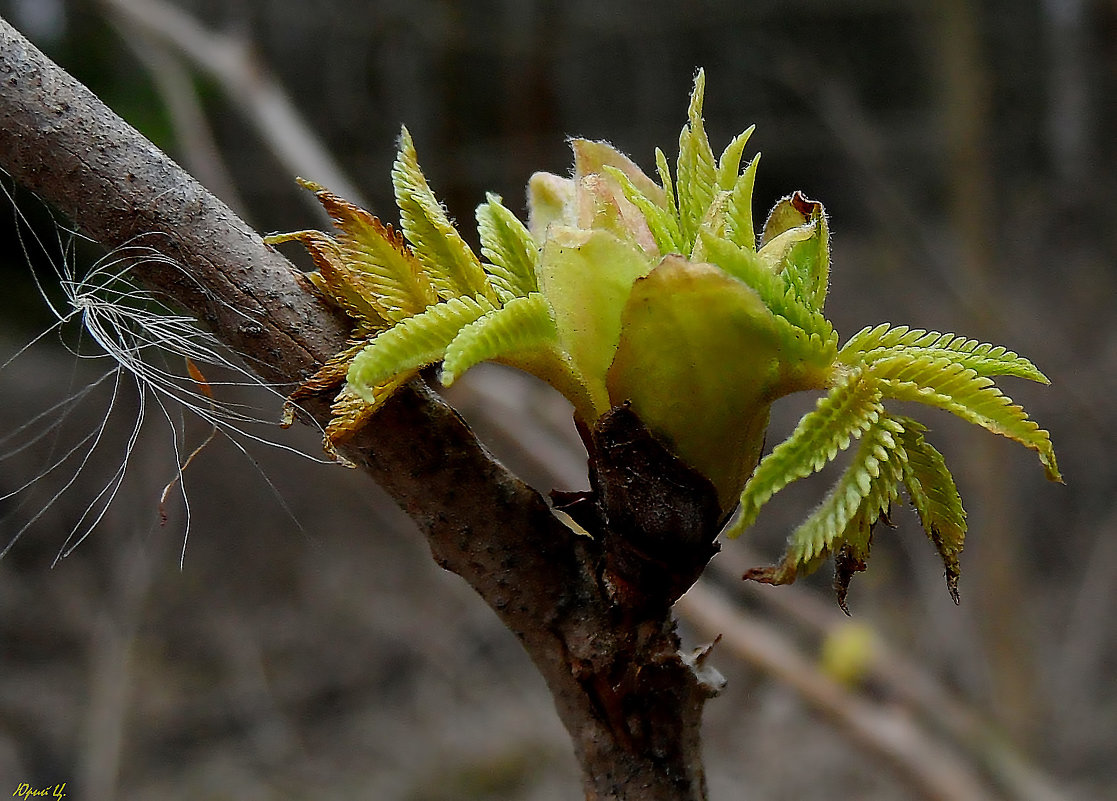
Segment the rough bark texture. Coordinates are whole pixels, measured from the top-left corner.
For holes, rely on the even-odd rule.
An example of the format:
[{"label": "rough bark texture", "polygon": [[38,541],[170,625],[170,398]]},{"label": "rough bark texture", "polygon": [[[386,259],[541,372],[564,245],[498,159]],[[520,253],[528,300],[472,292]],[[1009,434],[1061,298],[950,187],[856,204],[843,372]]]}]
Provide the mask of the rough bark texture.
[{"label": "rough bark texture", "polygon": [[[396,396],[345,451],[415,519],[439,564],[465,578],[519,638],[547,682],[584,771],[586,798],[649,801],[705,798],[705,785],[698,746],[702,704],[715,690],[681,653],[669,607],[697,576],[714,551],[719,516],[713,486],[670,455],[626,409],[615,410],[587,435],[594,492],[558,500],[595,536],[578,536],[552,514],[548,501],[511,474],[484,450],[458,415],[418,382]],[[200,185],[0,19],[0,165],[109,249],[141,239],[173,259],[182,269],[137,262],[132,275],[200,319],[271,382],[293,385],[343,345],[347,324],[317,299],[297,270]],[[325,399],[306,410],[324,424],[328,413]]]}]

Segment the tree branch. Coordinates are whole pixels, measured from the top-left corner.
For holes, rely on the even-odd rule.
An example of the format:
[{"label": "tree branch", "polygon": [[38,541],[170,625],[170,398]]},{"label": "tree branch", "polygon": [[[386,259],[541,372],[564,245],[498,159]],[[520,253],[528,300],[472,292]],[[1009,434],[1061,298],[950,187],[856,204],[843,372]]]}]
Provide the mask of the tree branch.
[{"label": "tree branch", "polygon": [[[553,516],[547,501],[491,458],[457,414],[418,382],[391,399],[346,453],[384,487],[418,524],[439,564],[465,578],[519,638],[549,686],[583,768],[587,799],[685,800],[706,798],[698,732],[703,701],[715,692],[681,655],[669,607],[712,555],[718,522],[709,502],[713,487],[659,446],[632,415],[619,410],[587,436],[594,458],[594,493],[564,501],[595,537],[580,536]],[[86,233],[110,249],[142,238],[178,265],[137,261],[130,275],[196,317],[247,360],[266,381],[289,387],[342,347],[348,326],[313,294],[299,272],[197,182],[0,19],[0,167],[72,219]],[[641,481],[662,478],[660,498],[641,496]],[[324,400],[306,409],[321,425],[329,415]],[[632,470],[617,470],[613,459],[637,459]],[[686,577],[670,568],[686,565]]]}]

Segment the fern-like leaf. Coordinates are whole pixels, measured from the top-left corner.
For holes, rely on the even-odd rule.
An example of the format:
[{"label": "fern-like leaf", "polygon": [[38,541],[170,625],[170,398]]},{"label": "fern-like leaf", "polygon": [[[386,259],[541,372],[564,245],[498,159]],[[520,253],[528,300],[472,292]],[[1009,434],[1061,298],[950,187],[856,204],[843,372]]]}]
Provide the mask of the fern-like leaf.
[{"label": "fern-like leaf", "polygon": [[493,305],[483,297],[460,297],[433,305],[420,314],[405,319],[392,328],[381,333],[352,360],[348,375],[348,387],[371,404],[374,400],[376,387],[399,373],[429,365],[443,358],[447,347],[464,326],[493,310]]},{"label": "fern-like leaf", "polygon": [[886,397],[907,401],[916,401],[947,410],[967,421],[1015,441],[1036,452],[1050,480],[1062,482],[1049,433],[1028,417],[1025,411],[999,390],[988,377],[979,375],[976,371],[954,361],[950,354],[939,356],[926,355],[914,357],[905,354],[876,360],[869,367],[870,372],[881,380],[881,387]]},{"label": "fern-like leaf", "polygon": [[334,223],[339,233],[336,237],[337,246],[351,282],[364,298],[376,303],[388,321],[394,322],[417,313],[438,300],[437,296],[420,263],[405,242],[402,234],[370,213],[312,182],[300,180],[302,186],[312,191]]},{"label": "fern-like leaf", "polygon": [[714,156],[705,131],[702,114],[705,80],[704,71],[698,70],[688,110],[688,124],[681,130],[677,166],[677,195],[680,224],[684,246],[689,249],[695,243],[701,222],[714,197],[717,181],[717,174]]},{"label": "fern-like leaf", "polygon": [[541,293],[536,292],[523,297],[514,298],[502,307],[489,312],[461,329],[446,349],[441,375],[441,383],[448,386],[467,370],[483,361],[494,359],[517,351],[538,350],[554,346],[557,342],[557,332],[549,304]]},{"label": "fern-like leaf", "polygon": [[791,534],[782,562],[772,567],[749,570],[744,578],[772,584],[785,584],[814,571],[826,556],[846,548],[838,567],[846,571],[844,577],[840,572],[836,580],[840,602],[844,605],[844,591],[853,572],[864,565],[856,566],[867,557],[872,526],[887,510],[897,495],[897,486],[902,477],[905,455],[898,438],[904,429],[899,422],[885,414],[880,414],[864,433],[849,465],[816,510]]},{"label": "fern-like leaf", "polygon": [[791,435],[763,458],[746,484],[741,496],[739,516],[726,533],[731,537],[737,536],[754,523],[760,509],[773,495],[788,484],[818,471],[835,458],[837,453],[848,448],[852,440],[876,423],[883,411],[881,393],[874,380],[860,371],[854,371],[817,402],[816,408],[803,417]]},{"label": "fern-like leaf", "polygon": [[876,521],[896,496],[896,486],[902,475],[903,451],[898,445],[897,436],[903,430],[899,422],[883,414],[865,433],[851,463],[820,505],[792,535],[788,553],[797,563],[804,563],[832,550],[836,540],[846,531],[848,525],[861,510],[864,514],[863,519]]},{"label": "fern-like leaf", "polygon": [[414,378],[418,371],[414,369],[400,373],[369,389],[365,396],[359,395],[348,387],[342,389],[331,404],[331,418],[324,432],[324,450],[344,466],[353,467],[356,466],[337,450],[336,446],[344,444],[363,428],[371,417],[389,397],[404,384]]},{"label": "fern-like leaf", "polygon": [[752,288],[773,312],[810,335],[817,335],[825,343],[836,337],[833,328],[823,314],[804,305],[799,299],[796,292],[789,286],[783,276],[770,270],[757,253],[734,244],[729,240],[703,232],[702,240],[708,259]]},{"label": "fern-like leaf", "polygon": [[811,235],[792,244],[783,258],[783,271],[789,284],[795,291],[800,301],[810,309],[821,312],[824,307],[828,290],[830,261],[828,220],[821,203],[810,200],[797,191],[790,198],[788,203],[804,222],[800,227],[810,229]]},{"label": "fern-like leaf", "polygon": [[285,428],[289,427],[294,423],[296,410],[299,401],[325,392],[336,391],[346,380],[349,365],[353,358],[370,343],[366,338],[358,341],[351,341],[346,348],[328,359],[311,377],[305,380],[289,395],[285,401],[281,426]]},{"label": "fern-like leaf", "polygon": [[756,236],[753,215],[753,194],[757,169],[761,154],[757,153],[736,181],[730,192],[727,207],[727,216],[726,235],[729,240],[738,246],[755,253],[757,249]]},{"label": "fern-like leaf", "polygon": [[913,358],[948,355],[953,362],[974,370],[978,375],[987,376],[1010,375],[1046,384],[1050,381],[1032,362],[1005,348],[952,334],[898,326],[894,327],[886,323],[873,327],[867,327],[850,339],[838,354],[838,359],[848,364],[867,364],[894,356],[905,355]]},{"label": "fern-like leaf", "polygon": [[384,327],[387,323],[385,308],[373,297],[366,297],[359,279],[344,261],[341,248],[334,239],[321,232],[313,230],[300,231],[266,236],[263,241],[270,245],[296,241],[303,245],[313,260],[318,271],[306,275],[311,282],[325,298],[342,309],[355,321],[358,334],[369,333]]},{"label": "fern-like leaf", "polygon": [[959,555],[963,547],[966,531],[966,516],[957,487],[941,453],[924,439],[925,427],[910,418],[899,418],[904,428],[900,438],[907,456],[903,472],[903,482],[908,491],[908,495],[925,531],[943,560],[948,588],[956,604],[959,600],[957,585],[960,572]]},{"label": "fern-like leaf", "polygon": [[476,211],[482,253],[492,264],[488,270],[495,288],[508,298],[526,296],[538,290],[536,274],[539,262],[539,248],[525,225],[508,209],[502,204],[499,196],[489,193],[485,204],[481,204]]},{"label": "fern-like leaf", "polygon": [[496,302],[495,294],[478,259],[450,221],[445,210],[431,190],[419,166],[412,138],[404,126],[401,134],[399,151],[392,170],[392,177],[403,229],[439,296],[444,299],[460,296],[483,296],[491,302]]},{"label": "fern-like leaf", "polygon": [[[676,220],[676,231],[678,228],[679,212],[675,189],[672,180],[671,173],[667,158],[662,149],[657,147],[655,151],[655,157],[657,170],[664,193],[664,205],[672,219]],[[681,246],[681,231],[678,242]]]}]

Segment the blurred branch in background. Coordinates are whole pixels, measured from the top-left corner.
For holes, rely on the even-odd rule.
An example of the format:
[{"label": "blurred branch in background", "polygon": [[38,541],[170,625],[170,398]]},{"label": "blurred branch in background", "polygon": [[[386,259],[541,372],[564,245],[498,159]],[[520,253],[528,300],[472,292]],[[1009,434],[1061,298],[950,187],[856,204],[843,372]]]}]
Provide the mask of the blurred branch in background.
[{"label": "blurred branch in background", "polygon": [[929,801],[988,801],[995,798],[965,761],[943,747],[902,710],[894,709],[849,692],[836,680],[821,671],[773,627],[730,603],[705,582],[700,582],[678,603],[678,611],[706,637],[720,636],[726,650],[795,690],[799,695],[860,747],[869,750],[901,776],[914,793]]},{"label": "blurred branch in background", "polygon": [[246,208],[214,137],[192,75],[170,49],[156,40],[137,25],[129,25],[122,16],[113,16],[112,21],[119,36],[131,49],[150,74],[154,84],[168,111],[184,165],[203,185],[241,216],[245,215]]},{"label": "blurred branch in background", "polygon": [[[314,176],[314,180],[355,203],[367,207],[363,194],[348,178],[295,107],[292,101],[253,52],[249,42],[233,36],[208,30],[186,12],[161,0],[100,0],[106,11],[125,26],[139,30],[172,46],[195,66],[216,81],[257,130],[283,167],[293,175]],[[308,203],[318,206],[308,192]]]},{"label": "blurred branch in background", "polygon": [[[926,727],[925,731],[910,735],[910,739],[944,737],[958,752],[975,761],[1005,798],[1020,801],[1061,801],[1072,797],[1058,788],[1056,782],[1024,758],[996,727],[944,686],[929,672],[894,647],[880,630],[874,630],[857,687],[897,702],[915,718],[904,717],[900,726]],[[740,592],[762,603],[769,611],[785,618],[812,634],[821,643],[840,635],[852,621],[827,601],[802,588],[787,587],[788,592],[776,592],[755,583],[738,581],[741,573],[763,560],[742,547],[720,554],[711,566],[722,582],[733,582]],[[681,611],[700,627],[708,627],[711,621],[701,604],[694,608],[683,605]],[[825,709],[831,706],[832,690],[805,693],[808,699]],[[822,683],[829,678],[804,660],[800,669],[812,668]],[[961,777],[969,775],[967,768],[955,765],[952,771]],[[845,716],[852,707],[844,706],[834,713]],[[711,612],[718,617],[725,613],[712,604]],[[752,652],[748,649],[733,649],[741,657]],[[876,745],[876,750],[886,752],[891,745]],[[773,631],[768,637],[780,636]]]},{"label": "blurred branch in background", "polygon": [[[993,86],[977,10],[969,0],[937,0],[925,7],[932,73],[935,77],[946,159],[946,189],[952,239],[945,248],[955,256],[957,279],[969,299],[966,327],[984,339],[1003,317],[990,290],[1004,282],[997,258],[999,240],[1005,235],[995,210],[1001,200],[991,155],[993,136],[991,99]],[[981,514],[983,525],[970,550],[983,577],[974,599],[981,607],[982,636],[972,644],[986,651],[990,674],[985,683],[993,700],[992,711],[1017,741],[1035,747],[1039,733],[1039,704],[1030,625],[1026,614],[1028,581],[1017,530],[1017,519],[1006,472],[997,468],[997,450],[987,442],[972,440],[964,448],[966,477],[976,489],[968,506]]]}]

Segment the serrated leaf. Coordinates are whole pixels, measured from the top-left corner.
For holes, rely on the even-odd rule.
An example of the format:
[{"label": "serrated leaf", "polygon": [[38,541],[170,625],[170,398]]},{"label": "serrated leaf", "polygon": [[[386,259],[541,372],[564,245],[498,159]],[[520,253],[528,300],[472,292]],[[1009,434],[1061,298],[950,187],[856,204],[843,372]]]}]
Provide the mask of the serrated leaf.
[{"label": "serrated leaf", "polygon": [[774,313],[786,319],[809,335],[817,335],[826,346],[836,348],[836,336],[830,323],[820,312],[809,308],[801,302],[782,276],[772,272],[757,253],[734,244],[728,240],[702,232],[703,245],[708,259],[755,290]]},{"label": "serrated leaf", "polygon": [[791,434],[762,459],[741,494],[739,515],[725,534],[730,537],[737,537],[755,521],[761,507],[777,492],[789,484],[820,470],[850,445],[851,441],[875,424],[883,412],[881,393],[874,380],[860,371],[853,371],[818,401],[815,408],[804,416]]},{"label": "serrated leaf", "polygon": [[744,149],[755,129],[755,124],[735,137],[724,150],[718,162],[716,186],[719,190],[728,192],[732,190],[739,179],[740,164]]},{"label": "serrated leaf", "polygon": [[903,430],[899,421],[883,414],[865,433],[848,467],[810,517],[791,534],[783,557],[777,565],[747,570],[743,578],[771,584],[786,584],[814,572],[830,553],[835,556],[835,589],[840,607],[846,612],[845,600],[849,582],[854,573],[864,569],[869,553],[873,526],[886,514],[891,503],[896,498],[906,456],[898,439]]},{"label": "serrated leaf", "polygon": [[382,310],[382,314],[390,323],[417,313],[438,299],[419,261],[405,243],[402,234],[370,213],[312,182],[300,181],[301,185],[313,192],[338,229],[336,240],[342,259],[351,281],[364,298]]},{"label": "serrated leaf", "polygon": [[[678,227],[679,211],[670,169],[666,156],[662,150],[657,147],[655,153],[657,171],[664,194],[664,205],[670,215],[676,222],[676,230]],[[681,241],[681,231],[680,233],[680,245]]]},{"label": "serrated leaf", "polygon": [[375,296],[370,296],[344,261],[342,250],[334,239],[319,231],[307,230],[263,237],[266,244],[279,244],[295,240],[304,246],[318,270],[306,276],[322,295],[343,310],[356,321],[359,334],[386,327],[385,309],[376,302]]},{"label": "serrated leaf", "polygon": [[821,311],[824,306],[829,283],[829,234],[827,217],[821,204],[806,198],[801,192],[796,192],[777,203],[770,213],[765,225],[762,246],[758,252],[764,262],[774,271],[781,272],[802,303],[814,311]]},{"label": "serrated leaf", "polygon": [[489,193],[485,204],[481,204],[476,211],[482,253],[492,264],[488,270],[494,287],[507,298],[526,296],[538,290],[536,274],[539,262],[539,247],[524,224],[508,209],[502,204],[499,196]]},{"label": "serrated leaf", "polygon": [[462,297],[452,299],[431,306],[418,315],[408,318],[376,336],[351,362],[348,374],[348,388],[367,402],[374,402],[375,388],[400,373],[429,365],[443,358],[447,347],[462,328],[494,308],[484,297]]},{"label": "serrated leaf", "polygon": [[813,232],[808,238],[795,242],[784,257],[784,268],[790,285],[795,288],[800,299],[812,310],[821,311],[824,307],[828,291],[830,264],[828,219],[822,204],[808,199],[799,192],[792,195],[791,201]]},{"label": "serrated leaf", "polygon": [[759,457],[768,416],[767,410],[781,377],[779,343],[773,317],[755,292],[713,265],[691,262],[677,256],[667,256],[645,277],[636,281],[624,309],[619,344],[608,374],[609,401],[613,407],[628,402],[644,424],[671,446],[677,455],[708,478],[717,489],[724,509],[732,508],[744,482]]},{"label": "serrated leaf", "polygon": [[557,332],[548,303],[541,293],[536,292],[523,297],[514,298],[502,307],[489,312],[461,329],[446,349],[441,375],[441,383],[448,386],[468,369],[483,361],[495,359],[519,351],[539,351],[552,348],[557,342]]},{"label": "serrated leaf", "polygon": [[[904,455],[897,438],[903,429],[899,422],[883,414],[864,434],[850,464],[819,506],[792,534],[786,556],[797,564],[810,563],[819,556],[833,551],[847,532],[847,528],[860,512],[865,520],[876,521],[896,496],[897,483],[901,480]],[[858,529],[858,538],[865,533]]]},{"label": "serrated leaf", "polygon": [[1049,480],[1062,482],[1049,434],[1028,417],[1025,411],[999,390],[988,377],[979,375],[972,369],[957,363],[947,356],[923,356],[913,357],[903,354],[874,361],[868,369],[882,381],[881,386],[885,396],[899,400],[916,401],[947,410],[967,421],[1015,441],[1036,452]]},{"label": "serrated leaf", "polygon": [[369,344],[369,340],[363,338],[358,341],[351,341],[346,348],[328,359],[311,377],[303,381],[287,398],[284,406],[283,427],[289,427],[294,421],[294,411],[298,401],[326,391],[336,391],[346,379],[349,364],[354,357]]},{"label": "serrated leaf", "polygon": [[717,183],[717,176],[714,156],[705,131],[702,116],[702,109],[705,81],[704,71],[698,70],[688,110],[688,123],[680,133],[676,186],[678,209],[684,247],[689,248],[695,243],[700,225],[715,194]]},{"label": "serrated leaf", "polygon": [[1005,348],[956,335],[900,326],[894,327],[886,323],[873,327],[867,327],[850,339],[839,353],[838,359],[848,364],[860,363],[867,364],[895,356],[905,355],[913,358],[942,356],[949,357],[953,362],[974,370],[978,375],[989,376],[1010,375],[1049,385],[1049,379],[1028,360]]},{"label": "serrated leaf", "polygon": [[412,138],[405,126],[401,133],[399,150],[392,171],[393,186],[401,216],[401,225],[438,296],[444,299],[460,296],[484,296],[493,303],[496,297],[477,258],[451,222],[444,209],[431,190],[419,166]]},{"label": "serrated leaf", "polygon": [[948,588],[953,599],[958,602],[957,584],[960,573],[959,555],[963,547],[967,528],[966,516],[957,487],[941,453],[924,439],[925,428],[915,421],[907,418],[899,418],[904,427],[900,439],[907,456],[902,479],[908,491],[908,495],[925,531],[943,560]]},{"label": "serrated leaf", "polygon": [[731,190],[727,206],[727,214],[726,237],[733,243],[754,253],[758,251],[753,216],[753,195],[756,173],[760,158],[759,152],[752,159],[738,178]]},{"label": "serrated leaf", "polygon": [[369,401],[346,387],[335,398],[330,407],[331,418],[324,432],[324,449],[335,459],[347,466],[354,467],[353,463],[337,451],[336,446],[341,445],[348,441],[365,426],[370,418],[395,391],[416,376],[418,371],[413,369],[405,371],[370,389],[367,395]]}]

